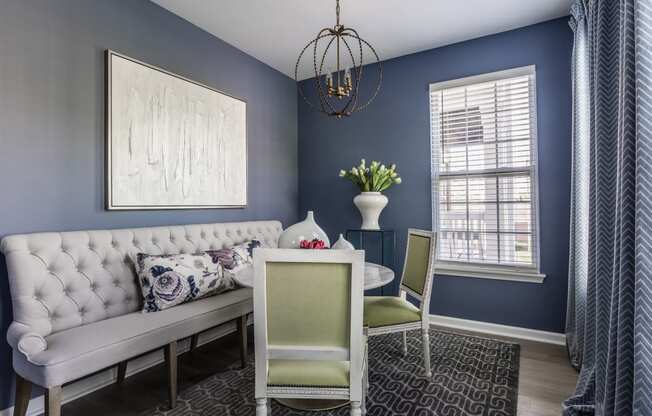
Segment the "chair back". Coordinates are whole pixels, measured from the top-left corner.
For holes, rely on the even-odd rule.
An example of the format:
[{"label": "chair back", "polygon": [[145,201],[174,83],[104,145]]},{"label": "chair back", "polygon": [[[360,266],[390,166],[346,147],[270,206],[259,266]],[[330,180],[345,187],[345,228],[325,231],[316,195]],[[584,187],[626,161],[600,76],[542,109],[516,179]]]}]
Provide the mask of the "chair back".
[{"label": "chair back", "polygon": [[413,229],[409,229],[408,233],[406,253],[401,281],[400,290],[406,292],[420,301],[422,313],[426,317],[429,311],[425,310],[429,307],[432,288],[432,284],[434,271],[434,264],[437,240],[435,232],[431,231]]},{"label": "chair back", "polygon": [[273,249],[256,248],[254,252],[254,308],[256,367],[256,390],[261,391],[266,388],[267,361],[275,359],[292,360],[318,360],[349,361],[351,369],[362,367],[364,251]]}]

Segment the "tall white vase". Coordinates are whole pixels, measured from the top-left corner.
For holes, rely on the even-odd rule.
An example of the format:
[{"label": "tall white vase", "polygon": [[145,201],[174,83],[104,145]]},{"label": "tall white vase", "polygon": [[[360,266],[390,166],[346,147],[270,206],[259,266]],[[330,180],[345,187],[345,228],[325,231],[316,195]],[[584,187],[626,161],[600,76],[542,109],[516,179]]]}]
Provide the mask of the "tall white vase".
[{"label": "tall white vase", "polygon": [[356,196],[353,201],[360,212],[362,217],[362,224],[360,228],[364,230],[380,230],[379,222],[379,218],[382,211],[388,203],[388,198],[380,192],[363,192]]},{"label": "tall white vase", "polygon": [[308,212],[305,220],[289,227],[281,234],[278,244],[279,248],[290,248],[295,249],[299,248],[301,240],[306,240],[311,241],[315,239],[323,240],[327,249],[330,247],[330,242],[326,233],[315,223],[313,210]]}]

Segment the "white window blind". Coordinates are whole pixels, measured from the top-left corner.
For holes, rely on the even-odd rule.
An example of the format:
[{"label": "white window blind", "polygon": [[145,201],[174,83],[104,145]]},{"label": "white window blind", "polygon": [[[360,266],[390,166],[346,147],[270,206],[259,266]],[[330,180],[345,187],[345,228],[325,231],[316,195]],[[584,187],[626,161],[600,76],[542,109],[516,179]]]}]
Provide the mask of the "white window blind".
[{"label": "white window blind", "polygon": [[526,67],[475,77],[430,85],[431,130],[433,187],[433,223],[439,231],[438,262],[515,269],[538,269],[536,113],[536,77],[534,67]]}]

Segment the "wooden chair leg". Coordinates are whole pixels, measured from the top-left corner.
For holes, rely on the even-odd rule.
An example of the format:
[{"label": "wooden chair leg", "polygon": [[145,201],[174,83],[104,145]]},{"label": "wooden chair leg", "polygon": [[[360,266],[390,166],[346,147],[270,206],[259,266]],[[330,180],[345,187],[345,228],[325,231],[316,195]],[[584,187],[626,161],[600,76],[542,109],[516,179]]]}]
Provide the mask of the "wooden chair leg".
[{"label": "wooden chair leg", "polygon": [[190,343],[190,352],[194,351],[197,347],[198,346],[199,334],[195,334],[191,336]]},{"label": "wooden chair leg", "polygon": [[402,336],[402,352],[403,356],[407,356],[408,351],[407,344],[407,331],[403,331]]},{"label": "wooden chair leg", "polygon": [[27,411],[28,406],[31,396],[32,384],[27,380],[16,374],[15,381],[15,400],[13,416],[25,416]]},{"label": "wooden chair leg", "polygon": [[47,389],[45,393],[45,416],[61,416],[62,386],[55,386]]},{"label": "wooden chair leg", "polygon": [[256,401],[256,416],[267,416],[268,414],[268,403],[267,399],[263,398],[257,398]]},{"label": "wooden chair leg", "polygon": [[177,354],[177,344],[176,341],[165,346],[164,352],[168,378],[169,406],[171,410],[176,406],[177,396],[178,377]]},{"label": "wooden chair leg", "polygon": [[366,415],[367,411],[366,410],[366,397],[368,393],[368,365],[365,357],[365,369],[363,375],[362,391],[361,404],[361,411],[362,415]]},{"label": "wooden chair leg", "polygon": [[429,334],[428,329],[422,329],[423,337],[423,356],[426,378],[432,378],[432,372],[430,362],[430,345]]},{"label": "wooden chair leg", "polygon": [[124,381],[126,377],[127,365],[128,361],[123,361],[118,364],[117,371],[117,384],[122,384]]},{"label": "wooden chair leg", "polygon": [[350,405],[351,406],[350,411],[350,415],[353,416],[360,416],[362,415],[361,408],[361,403],[359,402],[354,402],[352,401]]},{"label": "wooden chair leg", "polygon": [[246,367],[247,357],[247,315],[243,315],[237,319],[237,329],[239,344],[241,364],[241,367],[244,368]]},{"label": "wooden chair leg", "polygon": [[364,356],[365,369],[364,380],[365,384],[363,392],[366,394],[369,392],[369,365],[368,350],[369,352],[368,341],[369,338],[368,333],[368,328],[364,326],[363,330],[364,340],[365,349],[364,347],[365,357]]}]

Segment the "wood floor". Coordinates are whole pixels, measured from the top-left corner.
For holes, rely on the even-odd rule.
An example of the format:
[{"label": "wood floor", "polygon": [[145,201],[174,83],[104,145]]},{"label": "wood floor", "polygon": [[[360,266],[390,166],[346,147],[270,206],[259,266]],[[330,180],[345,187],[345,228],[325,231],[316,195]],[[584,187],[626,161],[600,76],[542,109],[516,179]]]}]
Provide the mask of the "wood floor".
[{"label": "wood floor", "polygon": [[559,416],[561,412],[561,402],[570,396],[574,392],[578,374],[570,365],[565,347],[548,345],[530,341],[520,341],[522,349],[521,355],[518,412],[522,416]]},{"label": "wood floor", "polygon": [[[577,374],[568,363],[565,348],[536,342],[509,339],[505,340],[515,341],[521,344],[520,380],[518,410],[518,416],[558,416],[561,412],[560,403],[574,390]],[[67,416],[109,416],[117,415],[126,416],[137,415],[166,401],[166,374],[164,365],[159,365],[130,377],[121,385],[112,385],[64,405],[62,413]],[[232,334],[202,346],[192,353],[185,353],[179,357],[179,390],[181,391],[217,372],[221,371],[239,359],[236,335]],[[254,336],[250,330],[250,343]]]}]

